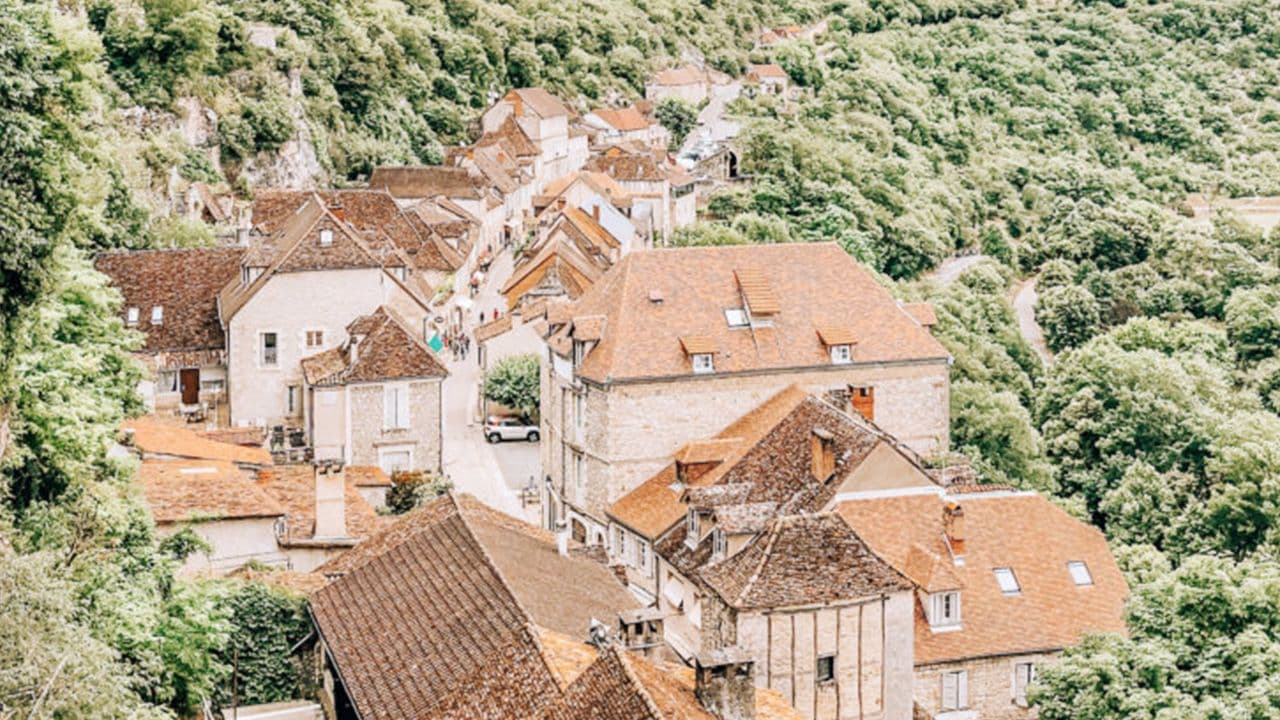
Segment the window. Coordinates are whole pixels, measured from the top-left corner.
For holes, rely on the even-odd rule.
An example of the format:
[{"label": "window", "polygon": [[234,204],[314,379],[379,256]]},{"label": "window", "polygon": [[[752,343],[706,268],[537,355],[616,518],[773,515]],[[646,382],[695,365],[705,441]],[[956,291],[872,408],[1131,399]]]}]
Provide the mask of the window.
[{"label": "window", "polygon": [[692,367],[694,373],[702,374],[714,372],[714,368],[712,355],[708,353],[700,353],[692,355]]},{"label": "window", "polygon": [[128,326],[136,326],[139,320],[139,308],[135,307],[129,307],[127,310],[127,316],[126,321]]},{"label": "window", "polygon": [[278,349],[277,334],[273,332],[261,333],[261,363],[265,366],[276,366],[278,363]]},{"label": "window", "polygon": [[574,369],[580,367],[585,355],[585,344],[581,341],[573,340],[572,355]]},{"label": "window", "polygon": [[151,325],[163,325],[163,307],[158,305],[157,306],[153,306],[151,314]]},{"label": "window", "polygon": [[317,348],[322,346],[324,341],[324,332],[321,330],[310,330],[305,333],[306,348]]},{"label": "window", "polygon": [[830,347],[830,356],[833,364],[849,364],[851,361],[851,353],[849,345],[835,345]]},{"label": "window", "polygon": [[686,524],[686,544],[692,548],[696,548],[699,539],[700,527],[700,522],[697,511],[691,507],[687,513]]},{"label": "window", "polygon": [[175,371],[160,371],[157,377],[156,392],[163,393],[178,392],[178,373]]},{"label": "window", "polygon": [[724,558],[727,552],[727,539],[724,532],[721,528],[716,528],[713,532],[713,558],[720,559]]},{"label": "window", "polygon": [[961,624],[960,605],[960,593],[950,592],[935,593],[930,596],[931,600],[930,625],[935,628],[957,627]]},{"label": "window", "polygon": [[379,464],[380,468],[389,476],[400,471],[407,471],[411,469],[411,453],[407,450],[385,450],[380,453]]},{"label": "window", "polygon": [[817,658],[816,665],[816,682],[820,683],[829,682],[834,680],[835,670],[835,655],[822,655]]},{"label": "window", "polygon": [[262,267],[244,267],[242,270],[242,280],[243,284],[247,285],[251,284],[262,275],[264,268]]},{"label": "window", "polygon": [[1035,666],[1031,663],[1015,663],[1014,668],[1013,693],[1014,700],[1016,704],[1023,707],[1027,707],[1026,693],[1027,687],[1035,680]]},{"label": "window", "polygon": [[581,442],[581,432],[584,426],[585,416],[585,396],[580,393],[574,393],[574,426],[576,431],[575,439]]},{"label": "window", "polygon": [[287,413],[291,416],[298,414],[300,407],[299,399],[300,391],[299,385],[290,385],[286,387],[287,397]]},{"label": "window", "polygon": [[327,246],[332,245],[333,239],[333,234],[331,229],[324,229],[320,231],[319,242],[321,246]]},{"label": "window", "polygon": [[384,386],[384,430],[407,429],[409,425],[408,386],[401,384],[389,384]]},{"label": "window", "polygon": [[726,321],[729,327],[733,328],[740,327],[747,327],[750,323],[748,315],[745,310],[736,308],[724,310]]},{"label": "window", "polygon": [[620,527],[615,526],[614,531],[614,552],[616,557],[625,558],[626,554],[626,532]]},{"label": "window", "polygon": [[1086,564],[1081,561],[1072,561],[1067,564],[1069,572],[1074,583],[1078,586],[1087,586],[1093,584],[1093,580],[1090,572]]},{"label": "window", "polygon": [[575,486],[579,492],[583,489],[585,481],[585,474],[583,456],[579,453],[575,453],[573,457],[574,464]]},{"label": "window", "polygon": [[967,671],[946,671],[942,673],[942,710],[947,711],[967,709],[968,705],[967,684]]},{"label": "window", "polygon": [[391,268],[392,274],[401,281],[403,282],[407,280],[407,274],[408,276],[407,268],[403,266],[398,266]]},{"label": "window", "polygon": [[639,539],[636,543],[636,568],[643,572],[645,577],[651,577],[652,575],[649,566],[649,552],[648,543]]},{"label": "window", "polygon": [[1020,585],[1012,568],[996,568],[993,572],[1002,592],[1006,595],[1018,595],[1021,591]]}]

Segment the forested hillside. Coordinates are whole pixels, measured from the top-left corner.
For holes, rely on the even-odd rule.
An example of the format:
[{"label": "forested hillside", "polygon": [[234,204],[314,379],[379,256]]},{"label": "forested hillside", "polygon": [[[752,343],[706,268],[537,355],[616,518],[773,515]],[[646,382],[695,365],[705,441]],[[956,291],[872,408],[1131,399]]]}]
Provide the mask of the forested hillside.
[{"label": "forested hillside", "polygon": [[[1041,489],[1104,529],[1131,578],[1131,637],[1093,639],[1042,676],[1042,719],[1257,718],[1280,714],[1280,240],[1223,216],[1209,229],[1188,224],[1178,208],[1187,193],[1280,194],[1280,5],[1264,0],[1056,3],[967,0],[795,0],[522,0],[99,0],[79,5],[0,0],[0,480],[0,717],[168,718],[224,696],[232,654],[273,682],[253,686],[254,700],[280,699],[297,690],[282,655],[302,627],[296,599],[253,585],[185,582],[173,575],[191,538],[161,543],[129,484],[131,467],[106,455],[120,418],[137,410],[130,351],[138,341],[116,318],[116,297],[86,260],[98,248],[199,240],[202,230],[172,226],[155,200],[173,175],[251,190],[248,171],[302,132],[330,181],[355,179],[378,163],[431,161],[460,139],[492,96],[514,86],[542,84],[583,106],[638,93],[648,72],[695,49],[720,69],[737,72],[749,61],[777,60],[803,89],[796,100],[742,102],[749,189],[714,197],[711,209],[725,221],[683,234],[687,242],[834,240],[899,283],[900,295],[931,298],[941,319],[937,331],[953,353],[953,443],[988,481]],[[1045,367],[1019,333],[1006,295],[1011,281],[1039,277],[1039,316],[1057,360]],[[831,17],[828,33],[766,51],[749,49],[756,26]],[[993,258],[945,288],[919,278],[956,250],[972,245]],[[214,117],[206,137],[153,128],[137,117],[183,116],[191,102]],[[249,42],[259,25],[276,34],[274,50]]]}]

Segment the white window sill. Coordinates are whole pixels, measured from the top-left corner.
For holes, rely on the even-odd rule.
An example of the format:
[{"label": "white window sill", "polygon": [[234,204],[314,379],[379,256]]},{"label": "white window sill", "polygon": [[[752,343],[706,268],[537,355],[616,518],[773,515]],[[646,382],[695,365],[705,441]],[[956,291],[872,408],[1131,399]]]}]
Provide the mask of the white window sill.
[{"label": "white window sill", "polygon": [[953,624],[955,625],[936,626],[930,625],[930,631],[935,634],[940,634],[944,633],[957,632],[962,630],[962,624]]},{"label": "white window sill", "polygon": [[969,709],[967,710],[954,710],[941,712],[933,716],[934,720],[977,720],[978,714],[976,710]]}]

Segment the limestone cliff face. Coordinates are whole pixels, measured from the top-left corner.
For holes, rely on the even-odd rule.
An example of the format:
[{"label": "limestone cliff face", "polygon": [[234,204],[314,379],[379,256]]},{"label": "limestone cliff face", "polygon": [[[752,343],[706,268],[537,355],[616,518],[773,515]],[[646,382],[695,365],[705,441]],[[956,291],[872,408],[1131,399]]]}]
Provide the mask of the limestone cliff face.
[{"label": "limestone cliff face", "polygon": [[245,162],[239,171],[251,188],[264,188],[310,189],[327,183],[328,179],[318,157],[302,104],[302,87],[300,73],[295,70],[289,74],[289,108],[295,124],[295,136],[275,151],[259,153]]}]

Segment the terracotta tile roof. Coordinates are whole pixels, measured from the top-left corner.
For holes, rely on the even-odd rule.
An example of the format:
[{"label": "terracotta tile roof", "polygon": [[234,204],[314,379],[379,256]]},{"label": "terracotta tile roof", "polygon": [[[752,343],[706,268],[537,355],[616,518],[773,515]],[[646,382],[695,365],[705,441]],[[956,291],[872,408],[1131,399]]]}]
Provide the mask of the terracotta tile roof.
[{"label": "terracotta tile roof", "polygon": [[653,123],[633,105],[623,108],[617,109],[599,108],[592,113],[611,127],[622,132],[642,130],[649,128]]},{"label": "terracotta tile roof", "polygon": [[533,88],[520,88],[511,90],[503,99],[507,101],[512,101],[517,97],[522,101],[524,109],[544,119],[562,116],[572,116],[573,114],[563,102],[543,88],[535,87]]},{"label": "terracotta tile roof", "polygon": [[248,466],[267,466],[272,464],[270,453],[264,447],[253,448],[204,438],[194,431],[164,423],[152,416],[143,416],[125,421],[122,425],[123,429],[132,432],[132,444],[147,456],[164,456],[178,458],[225,461]]},{"label": "terracotta tile roof", "polygon": [[688,486],[683,494],[684,501],[687,506],[699,508],[714,508],[726,505],[738,505],[745,502],[752,492],[752,485],[748,483],[730,483],[726,484]]},{"label": "terracotta tile roof", "polygon": [[603,334],[605,323],[605,317],[601,315],[594,315],[592,316],[583,316],[574,318],[573,322],[574,328],[574,336],[579,339],[585,341],[598,340]]},{"label": "terracotta tile roof", "polygon": [[[561,226],[557,226],[535,250],[535,255],[520,260],[512,274],[499,290],[505,294],[522,284],[526,284],[530,277],[539,274],[543,277],[554,268],[558,283],[564,287],[570,299],[581,297],[603,274],[608,266],[598,254],[589,256],[577,240],[560,231]],[[534,288],[543,281],[535,280]]]},{"label": "terracotta tile roof", "polygon": [[869,597],[912,589],[911,583],[890,565],[878,557],[837,514],[778,516],[769,525],[769,529],[740,552],[700,568],[699,576],[731,606],[738,608],[770,608],[817,604]]},{"label": "terracotta tile roof", "polygon": [[219,428],[195,431],[197,435],[208,440],[254,448],[260,448],[264,446],[266,438],[266,432],[264,428],[249,426],[251,427],[237,427]]},{"label": "terracotta tile roof", "polygon": [[651,152],[631,152],[615,144],[603,152],[592,157],[585,166],[588,171],[603,173],[617,181],[630,182],[660,182],[666,180],[671,169],[667,163],[659,162]]},{"label": "terracotta tile roof", "polygon": [[[874,551],[902,571],[918,573],[925,553],[938,557],[955,580],[941,579],[939,586],[961,584],[962,630],[932,633],[917,603],[915,658],[917,665],[996,655],[1055,650],[1076,644],[1086,632],[1124,632],[1123,610],[1128,588],[1099,530],[1072,517],[1035,493],[1000,491],[961,494],[913,494],[842,501],[836,509]],[[943,541],[943,509],[946,502],[958,502],[964,513],[964,565],[954,565]],[[992,572],[995,568],[1011,567],[1021,587],[1020,595],[1004,596]],[[1094,583],[1088,586],[1075,586],[1068,571],[1067,562],[1085,561]]]},{"label": "terracotta tile roof", "polygon": [[781,79],[786,80],[788,76],[785,70],[777,64],[760,64],[749,66],[747,74],[748,79],[762,80],[767,78],[772,79]]},{"label": "terracotta tile roof", "polygon": [[495,320],[493,320],[476,327],[473,332],[474,339],[478,343],[486,342],[511,330],[513,326],[512,315],[509,313]]},{"label": "terracotta tile roof", "polygon": [[764,531],[776,515],[778,504],[773,502],[733,504],[718,506],[714,512],[716,527],[728,534],[735,534],[756,533]]},{"label": "terracotta tile roof", "polygon": [[[446,243],[423,218],[420,214],[401,207],[385,189],[344,189],[314,193],[331,207],[340,207],[343,221],[362,233],[379,232],[405,253],[413,267],[451,272],[461,265],[462,257]],[[253,208],[253,223],[264,233],[271,234],[279,231],[286,220],[313,195],[309,192],[281,190],[258,191],[255,196]],[[446,219],[458,223],[464,220],[450,214]]]},{"label": "terracotta tile roof", "polygon": [[383,470],[376,466],[354,466],[348,465],[345,469],[348,478],[358,487],[390,487],[393,483]]},{"label": "terracotta tile roof", "polygon": [[561,196],[577,182],[581,182],[606,199],[615,207],[620,209],[630,207],[632,203],[631,194],[606,173],[598,171],[576,171],[560,177],[545,186],[535,204],[541,206],[550,206],[553,200]]},{"label": "terracotta tile roof", "polygon": [[321,568],[322,573],[339,576],[312,598],[313,615],[358,710],[364,718],[496,718],[537,716],[539,709],[561,700],[561,687],[538,642],[536,626],[574,637],[584,637],[593,617],[612,621],[619,611],[639,606],[608,569],[588,559],[559,556],[551,534],[488,508],[472,498],[447,495],[411,513]]},{"label": "terracotta tile roof", "polygon": [[[238,277],[245,249],[241,247],[211,247],[170,250],[154,250],[102,253],[95,258],[95,268],[106,275],[122,295],[121,316],[126,319],[130,308],[137,308],[138,321],[134,327],[145,334],[143,350],[149,352],[200,350],[221,350],[225,348],[223,329],[219,320],[216,300],[218,292],[226,283]],[[153,307],[162,307],[162,322],[156,326],[151,323]]]},{"label": "terracotta tile roof", "polygon": [[519,126],[515,121],[514,116],[508,116],[495,132],[483,134],[476,144],[479,147],[502,144],[518,158],[524,157],[526,158],[539,156],[540,152],[537,146]]},{"label": "terracotta tile roof", "polygon": [[[884,287],[834,243],[794,244],[648,250],[631,251],[574,303],[569,316],[604,314],[609,318],[606,336],[586,357],[577,374],[596,383],[691,375],[692,367],[679,339],[701,335],[715,341],[715,374],[831,365],[829,353],[817,336],[816,327],[847,326],[860,341],[852,350],[853,363],[920,361],[944,362],[948,351],[901,308]],[[748,270],[764,275],[779,305],[771,330],[728,327],[723,310],[742,307],[742,291],[736,276]],[[649,300],[657,292],[663,302]]]},{"label": "terracotta tile roof", "polygon": [[562,216],[570,227],[585,240],[598,252],[605,253],[621,247],[621,243],[591,215],[574,205],[567,205],[562,212]]},{"label": "terracotta tile roof", "polygon": [[832,327],[826,326],[816,328],[818,336],[821,342],[828,347],[842,345],[857,345],[857,338],[851,329],[844,327]]},{"label": "terracotta tile roof", "polygon": [[927,328],[937,325],[938,319],[935,311],[931,303],[927,302],[917,302],[913,303],[906,303],[902,306],[919,324]]},{"label": "terracotta tile roof", "polygon": [[666,69],[658,72],[651,80],[649,84],[665,86],[675,86],[695,84],[704,84],[710,81],[708,73],[691,65],[676,68]]},{"label": "terracotta tile roof", "polygon": [[[286,512],[286,535],[282,543],[312,540],[315,532],[316,488],[315,467],[309,464],[296,464],[279,466],[259,471],[256,482],[257,488],[275,500]],[[365,539],[391,520],[379,516],[359,492],[355,478],[348,474],[345,478],[345,524],[348,538]]]},{"label": "terracotta tile roof", "polygon": [[[371,314],[356,319],[347,328],[350,338],[342,345],[303,359],[301,363],[305,380],[311,385],[334,385],[404,379],[446,377],[449,372],[421,338],[388,308],[381,306]],[[357,351],[352,353],[353,342]]]},{"label": "terracotta tile roof", "polygon": [[139,467],[137,475],[148,506],[157,523],[198,522],[212,520],[275,517],[285,514],[283,506],[254,485],[239,468],[230,462],[213,460],[145,460]]},{"label": "terracotta tile roof", "polygon": [[457,199],[476,200],[483,196],[476,179],[467,169],[447,166],[382,166],[374,169],[370,176],[368,186],[372,189],[384,189],[396,198],[429,198],[441,196]]},{"label": "terracotta tile roof", "polygon": [[246,564],[228,573],[227,577],[238,579],[251,583],[260,583],[304,595],[309,595],[323,587],[328,583],[328,579],[317,573],[309,572],[305,573],[276,567],[265,567]]}]

